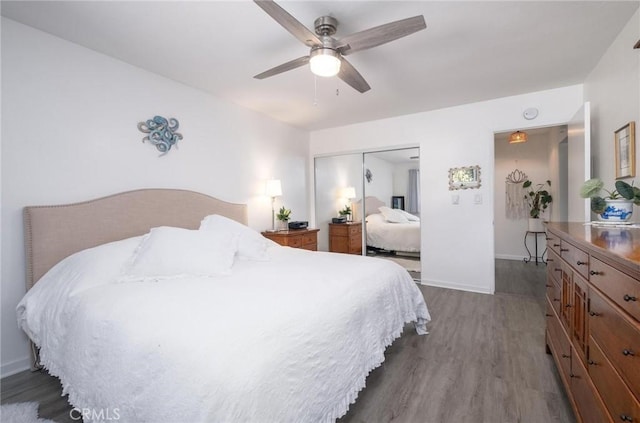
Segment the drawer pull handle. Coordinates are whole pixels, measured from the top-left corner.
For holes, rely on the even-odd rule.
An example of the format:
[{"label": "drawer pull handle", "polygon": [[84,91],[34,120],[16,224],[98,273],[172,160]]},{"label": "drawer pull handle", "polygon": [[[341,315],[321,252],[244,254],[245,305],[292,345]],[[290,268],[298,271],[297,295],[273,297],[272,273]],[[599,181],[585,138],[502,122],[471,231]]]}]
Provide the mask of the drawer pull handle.
[{"label": "drawer pull handle", "polygon": [[560,247],[560,244],[553,244],[554,247]]},{"label": "drawer pull handle", "polygon": [[579,379],[579,376],[576,375],[572,373],[571,372],[570,377],[573,378]]},{"label": "drawer pull handle", "polygon": [[565,307],[567,308],[571,308],[571,304],[566,304]]},{"label": "drawer pull handle", "polygon": [[568,252],[569,250],[570,249],[565,249],[561,248],[560,251],[563,252]]},{"label": "drawer pull handle", "polygon": [[576,263],[578,265],[586,265],[589,263],[587,262],[583,262],[578,260]]},{"label": "drawer pull handle", "polygon": [[625,356],[633,356],[636,354],[631,350],[626,349],[622,351],[622,354]]},{"label": "drawer pull handle", "polygon": [[561,272],[562,272],[562,269],[558,268],[554,268],[554,271]]},{"label": "drawer pull handle", "polygon": [[589,274],[593,276],[598,275],[603,275],[603,272],[600,272],[591,270],[589,273]]},{"label": "drawer pull handle", "polygon": [[545,240],[547,241],[551,241],[553,238],[546,237]]},{"label": "drawer pull handle", "polygon": [[590,311],[589,314],[590,316],[595,317],[600,316],[600,313],[594,312],[595,311]]},{"label": "drawer pull handle", "polygon": [[558,302],[561,300],[557,298],[554,298],[553,300],[554,302]]},{"label": "drawer pull handle", "polygon": [[570,358],[570,355],[562,354],[562,358]]},{"label": "drawer pull handle", "polygon": [[619,416],[622,421],[630,422],[633,422],[633,418],[629,416],[623,414]]},{"label": "drawer pull handle", "polygon": [[551,259],[547,259],[547,262],[552,262],[555,260]]},{"label": "drawer pull handle", "polygon": [[588,360],[588,364],[591,365],[597,365],[595,364],[597,363],[592,360]]},{"label": "drawer pull handle", "polygon": [[549,284],[548,284],[544,285],[548,288],[552,288],[554,286]]},{"label": "drawer pull handle", "polygon": [[623,298],[626,302],[632,301],[636,301],[636,297],[634,296],[630,296],[627,294],[625,294]]},{"label": "drawer pull handle", "polygon": [[553,314],[545,314],[546,317],[553,317]]}]

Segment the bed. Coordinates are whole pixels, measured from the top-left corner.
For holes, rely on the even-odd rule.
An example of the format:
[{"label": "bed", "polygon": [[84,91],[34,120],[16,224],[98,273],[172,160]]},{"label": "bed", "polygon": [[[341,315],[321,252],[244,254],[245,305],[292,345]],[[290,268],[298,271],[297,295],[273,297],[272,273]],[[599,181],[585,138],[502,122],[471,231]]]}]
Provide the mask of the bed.
[{"label": "bed", "polygon": [[[366,229],[367,248],[395,252],[420,253],[421,233],[419,217],[407,217],[412,215],[396,209],[389,209],[384,202],[373,196],[365,197]],[[388,213],[401,213],[398,219],[390,219]],[[380,212],[382,208],[384,213]]]},{"label": "bed", "polygon": [[[91,411],[84,421],[110,413],[123,422],[187,421],[192,422],[268,422],[333,421],[343,415],[365,385],[366,375],[384,361],[384,351],[411,321],[418,333],[425,335],[429,314],[421,293],[404,269],[394,263],[367,257],[307,251],[278,246],[240,223],[247,223],[247,206],[227,203],[202,194],[179,190],[139,190],[72,205],[24,208],[28,292],[18,306],[18,323],[39,348],[41,364],[53,375],[59,378],[72,406]],[[219,223],[207,227],[206,221]]]}]

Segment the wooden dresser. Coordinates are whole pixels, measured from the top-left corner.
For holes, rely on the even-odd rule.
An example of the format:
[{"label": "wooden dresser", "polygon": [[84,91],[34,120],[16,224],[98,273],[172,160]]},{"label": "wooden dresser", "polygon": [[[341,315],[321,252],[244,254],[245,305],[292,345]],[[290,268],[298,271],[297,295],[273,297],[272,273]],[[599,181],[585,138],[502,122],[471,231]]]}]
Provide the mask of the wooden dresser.
[{"label": "wooden dresser", "polygon": [[287,246],[295,248],[300,248],[310,250],[317,251],[317,234],[320,229],[300,229],[298,230],[289,230],[273,232],[262,232],[262,235],[283,246]]},{"label": "wooden dresser", "polygon": [[350,223],[338,224],[329,223],[329,251],[333,252],[362,255],[362,222],[348,222]]},{"label": "wooden dresser", "polygon": [[548,223],[547,228],[548,262],[547,270],[546,333],[547,352],[552,354],[577,418],[578,422],[640,422],[640,229],[586,226],[581,223]]}]

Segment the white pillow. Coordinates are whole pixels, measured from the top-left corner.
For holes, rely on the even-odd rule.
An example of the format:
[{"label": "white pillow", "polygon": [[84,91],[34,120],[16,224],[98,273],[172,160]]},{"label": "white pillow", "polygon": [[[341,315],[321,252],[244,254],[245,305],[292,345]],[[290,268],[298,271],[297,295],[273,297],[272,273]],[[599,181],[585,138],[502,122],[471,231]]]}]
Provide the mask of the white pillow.
[{"label": "white pillow", "polygon": [[383,206],[378,209],[388,222],[395,223],[408,223],[409,221],[405,216],[396,209],[392,209],[385,206]]},{"label": "white pillow", "polygon": [[237,237],[229,234],[221,234],[214,236],[207,232],[171,227],[158,227],[153,229],[143,237],[133,255],[125,267],[121,280],[157,280],[173,277],[196,276],[209,276],[230,274],[237,248]]},{"label": "white pillow", "polygon": [[201,231],[210,231],[215,234],[234,235],[238,236],[238,249],[237,254],[239,258],[265,261],[269,259],[268,251],[267,250],[270,244],[269,240],[256,231],[238,222],[220,215],[213,214],[206,217],[201,221],[200,228]]},{"label": "white pillow", "polygon": [[419,217],[409,213],[405,211],[400,209],[395,209],[398,211],[402,214],[408,219],[406,220],[418,222],[420,221],[420,219]]}]

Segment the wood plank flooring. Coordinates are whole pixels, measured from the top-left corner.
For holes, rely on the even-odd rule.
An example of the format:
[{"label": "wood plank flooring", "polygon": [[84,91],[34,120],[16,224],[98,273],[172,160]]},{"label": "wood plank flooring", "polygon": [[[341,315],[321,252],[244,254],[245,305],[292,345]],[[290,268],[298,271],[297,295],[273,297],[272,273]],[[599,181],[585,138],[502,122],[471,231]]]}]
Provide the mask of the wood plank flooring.
[{"label": "wood plank flooring", "polygon": [[[538,286],[544,291],[544,266],[538,266],[542,277],[533,277],[530,263],[495,263],[501,266],[500,278],[507,278],[510,285],[517,286],[517,280],[526,280],[518,293],[498,293],[492,296],[425,286],[421,286],[433,319],[429,325],[430,335],[418,336],[409,324],[403,335],[387,350],[385,363],[369,375],[366,387],[340,423],[375,423],[379,422],[420,423],[462,422],[477,423],[539,423],[575,421],[551,357],[545,353],[543,301],[535,292]],[[1,403],[40,401],[40,416],[59,422],[73,422],[68,413],[71,409],[61,391],[58,380],[46,374],[26,371],[0,380]]]}]

